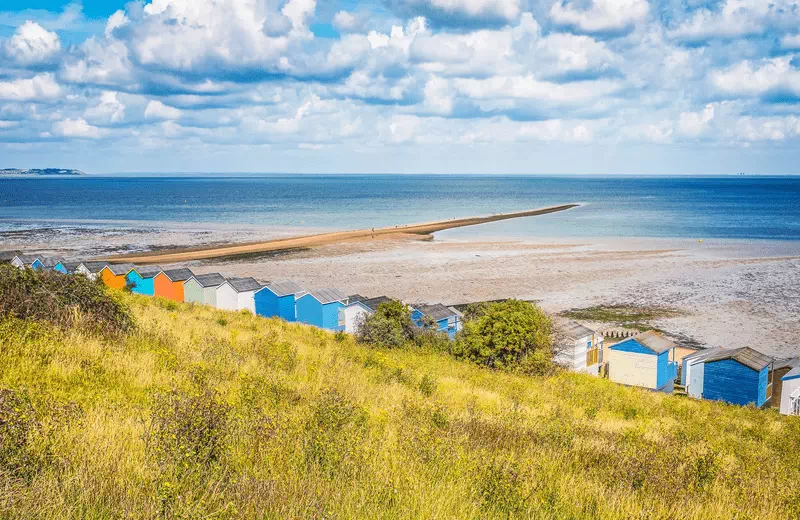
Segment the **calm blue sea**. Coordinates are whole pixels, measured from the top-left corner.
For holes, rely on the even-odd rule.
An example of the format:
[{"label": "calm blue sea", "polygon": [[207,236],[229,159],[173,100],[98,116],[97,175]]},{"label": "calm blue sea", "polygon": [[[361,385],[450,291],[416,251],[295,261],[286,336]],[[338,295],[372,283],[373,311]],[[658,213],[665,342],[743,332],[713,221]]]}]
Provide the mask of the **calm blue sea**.
[{"label": "calm blue sea", "polygon": [[542,217],[522,219],[444,232],[449,237],[495,236],[552,237],[659,237],[800,240],[800,177],[614,177],[337,175],[185,175],[177,176],[94,176],[63,178],[0,178],[0,232],[40,225],[93,225],[97,222],[175,222],[291,226],[342,229],[388,226],[527,209],[574,202],[584,204],[578,209]]}]

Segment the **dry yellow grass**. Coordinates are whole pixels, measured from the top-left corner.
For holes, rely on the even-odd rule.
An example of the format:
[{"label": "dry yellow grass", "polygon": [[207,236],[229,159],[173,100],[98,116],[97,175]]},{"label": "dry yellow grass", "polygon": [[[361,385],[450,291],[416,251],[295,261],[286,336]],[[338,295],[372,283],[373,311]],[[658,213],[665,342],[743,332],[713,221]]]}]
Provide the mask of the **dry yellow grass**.
[{"label": "dry yellow grass", "polygon": [[607,381],[566,373],[542,380],[488,371],[436,352],[368,349],[346,337],[280,321],[121,294],[139,321],[136,333],[111,340],[15,321],[0,323],[0,390],[28,396],[31,406],[0,413],[32,414],[36,419],[24,439],[1,445],[28,461],[23,471],[0,452],[0,518],[524,518],[783,519],[800,517],[800,421],[765,411],[690,400],[617,386]]}]

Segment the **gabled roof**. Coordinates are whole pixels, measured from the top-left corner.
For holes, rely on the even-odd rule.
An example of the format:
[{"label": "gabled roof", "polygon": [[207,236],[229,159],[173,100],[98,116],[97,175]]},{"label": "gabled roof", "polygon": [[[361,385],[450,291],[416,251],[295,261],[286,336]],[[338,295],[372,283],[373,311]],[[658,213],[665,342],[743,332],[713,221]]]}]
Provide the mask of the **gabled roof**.
[{"label": "gabled roof", "polygon": [[135,267],[134,264],[128,263],[123,264],[107,264],[103,266],[106,267],[115,275],[119,276],[120,275],[125,275],[131,271]]},{"label": "gabled roof", "polygon": [[347,299],[349,303],[353,303],[365,300],[369,298],[367,298],[359,294],[348,295]]},{"label": "gabled roof", "polygon": [[218,273],[209,273],[207,274],[199,275],[195,275],[193,278],[199,283],[201,287],[206,288],[214,287],[219,286],[225,283],[226,279],[222,275]]},{"label": "gabled roof", "polygon": [[46,257],[40,257],[40,260],[44,267],[49,268],[53,268],[60,263],[64,263],[64,258],[59,257],[44,256]]},{"label": "gabled roof", "polygon": [[394,301],[393,299],[386,296],[379,296],[374,298],[359,300],[362,304],[373,311],[377,311],[378,307],[382,304],[386,303],[390,303]]},{"label": "gabled roof", "polygon": [[0,251],[0,262],[9,262],[15,258],[23,254],[21,251],[15,250],[13,251]]},{"label": "gabled roof", "polygon": [[145,266],[143,267],[135,267],[127,273],[128,275],[131,271],[135,271],[141,278],[146,279],[153,278],[159,274],[163,270],[157,266]]},{"label": "gabled roof", "polygon": [[74,271],[82,264],[79,262],[63,262],[62,264],[69,274],[76,272]]},{"label": "gabled roof", "polygon": [[577,340],[592,335],[596,332],[572,320],[566,320],[558,323],[558,329],[570,338]]},{"label": "gabled roof", "polygon": [[238,292],[242,292],[255,291],[260,290],[263,286],[258,281],[251,277],[245,278],[232,278],[227,280],[227,283],[232,287]]},{"label": "gabled roof", "polygon": [[800,357],[793,357],[795,358],[790,358],[778,360],[774,360],[773,370],[787,369],[791,369],[796,367],[800,367]]},{"label": "gabled roof", "polygon": [[703,361],[714,355],[715,355],[724,350],[722,347],[714,347],[700,350],[692,354],[685,356],[682,361],[686,362],[693,361]]},{"label": "gabled roof", "polygon": [[94,261],[89,261],[87,262],[83,262],[78,266],[82,265],[87,270],[91,273],[95,274],[100,272],[108,264],[104,262]]},{"label": "gabled roof", "polygon": [[32,265],[35,261],[39,259],[39,256],[34,255],[21,254],[23,255],[16,255],[12,260],[15,258],[19,260],[23,265],[28,266]]},{"label": "gabled roof", "polygon": [[324,288],[311,291],[308,294],[324,305],[335,302],[343,302],[347,300],[347,296],[337,289]]},{"label": "gabled roof", "polygon": [[706,359],[706,363],[708,363],[730,359],[734,360],[756,371],[760,371],[766,367],[771,365],[774,359],[748,347],[744,347],[738,349],[728,350],[724,349]]},{"label": "gabled roof", "polygon": [[792,369],[792,370],[782,377],[782,381],[790,380],[795,379],[800,379],[800,366],[798,366]]},{"label": "gabled roof", "polygon": [[269,290],[277,296],[280,297],[299,294],[305,292],[303,288],[297,282],[285,280],[286,281],[277,281],[267,284],[264,288]]},{"label": "gabled roof", "polygon": [[413,307],[424,315],[431,317],[435,321],[439,321],[460,315],[455,311],[441,304],[434,304],[432,305],[416,305]]},{"label": "gabled roof", "polygon": [[194,276],[193,272],[187,268],[181,268],[177,269],[164,270],[163,272],[171,282],[184,282]]},{"label": "gabled roof", "polygon": [[676,344],[659,333],[651,330],[638,335],[632,338],[632,339],[656,353],[659,354],[677,347]]}]

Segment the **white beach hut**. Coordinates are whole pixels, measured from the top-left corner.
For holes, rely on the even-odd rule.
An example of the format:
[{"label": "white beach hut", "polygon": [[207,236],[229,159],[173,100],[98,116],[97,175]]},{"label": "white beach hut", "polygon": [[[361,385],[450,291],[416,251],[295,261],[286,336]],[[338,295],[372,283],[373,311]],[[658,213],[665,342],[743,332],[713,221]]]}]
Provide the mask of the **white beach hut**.
[{"label": "white beach hut", "polygon": [[684,357],[682,361],[681,374],[681,385],[685,387],[687,394],[692,397],[699,399],[703,397],[703,389],[705,366],[706,359],[723,351],[722,347],[715,347],[701,350],[694,354]]},{"label": "white beach hut", "polygon": [[264,286],[252,277],[247,278],[231,278],[219,286],[216,290],[216,305],[218,309],[235,311],[245,309],[249,310],[255,314],[255,306],[254,293]]},{"label": "white beach hut", "polygon": [[345,332],[351,333],[355,333],[360,325],[366,317],[374,313],[380,304],[392,302],[391,298],[383,296],[372,298],[363,298],[356,296],[352,296],[348,298],[348,303],[339,309],[339,325],[344,327]]},{"label": "white beach hut", "polygon": [[566,367],[571,371],[588,373],[592,375],[599,375],[599,368],[603,362],[603,335],[572,320],[564,320],[556,324],[559,338],[556,348],[555,362]]},{"label": "white beach hut", "polygon": [[785,415],[789,415],[800,416],[800,366],[793,369],[784,376],[781,382],[782,388],[780,408],[780,412]]},{"label": "white beach hut", "polygon": [[95,262],[91,261],[89,262],[81,262],[75,270],[75,274],[81,274],[92,280],[99,279],[101,271],[108,265],[104,262]]}]

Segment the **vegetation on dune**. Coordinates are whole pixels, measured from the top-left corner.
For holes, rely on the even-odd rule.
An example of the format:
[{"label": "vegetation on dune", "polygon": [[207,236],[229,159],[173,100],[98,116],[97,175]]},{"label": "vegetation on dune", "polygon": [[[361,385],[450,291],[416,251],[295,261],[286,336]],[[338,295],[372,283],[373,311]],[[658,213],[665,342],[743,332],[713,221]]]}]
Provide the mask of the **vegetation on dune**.
[{"label": "vegetation on dune", "polygon": [[545,378],[486,369],[428,347],[378,348],[303,325],[121,293],[113,295],[128,309],[138,325],[121,335],[100,335],[79,326],[65,328],[44,320],[4,316],[0,331],[0,518],[418,518],[783,519],[800,518],[800,421],[773,412],[698,401],[619,386],[605,380],[563,372]]},{"label": "vegetation on dune", "polygon": [[562,312],[561,316],[572,319],[608,323],[643,331],[654,329],[651,322],[660,319],[677,317],[683,314],[679,310],[667,307],[618,305],[604,305],[570,310]]}]

